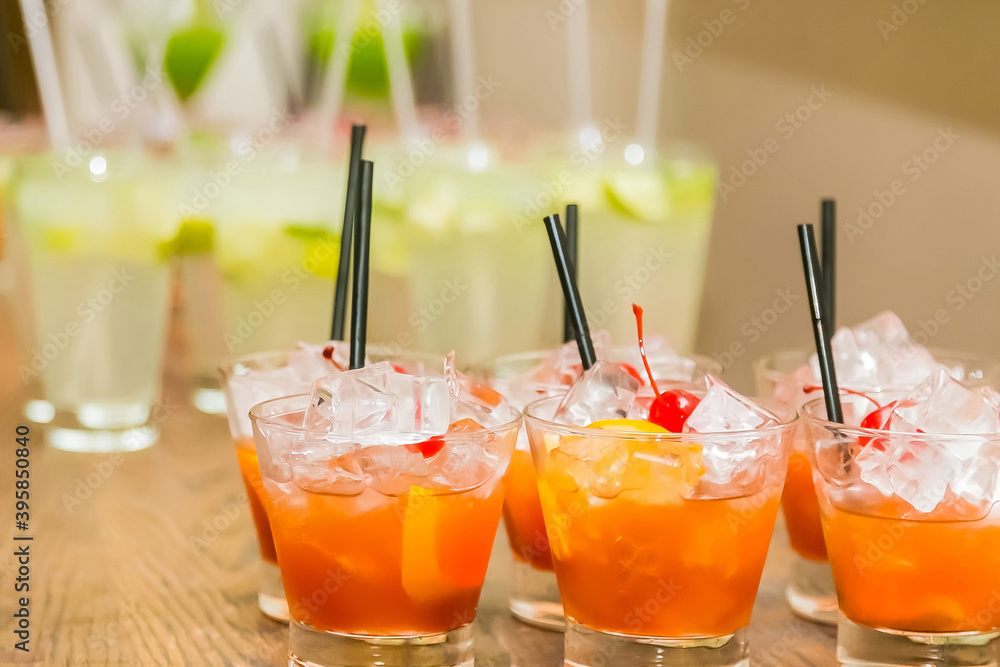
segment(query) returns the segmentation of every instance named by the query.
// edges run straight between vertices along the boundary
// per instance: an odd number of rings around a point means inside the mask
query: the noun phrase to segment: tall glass
[[[472,626],[503,503],[502,478],[513,450],[521,414],[517,413],[511,422],[482,430],[449,432],[439,438],[443,448],[434,455],[457,461],[486,452],[493,465],[479,467],[475,480],[459,486],[408,474],[392,463],[400,446],[366,446],[341,455],[321,456],[304,441],[303,415],[311,397],[303,395],[267,401],[252,408],[251,415],[264,488],[266,506],[290,610],[289,661],[293,665],[335,667],[398,665],[472,666],[474,662]],[[338,492],[332,492],[326,483],[333,477]]]
[[[553,560],[567,620],[565,661],[575,667],[605,665],[694,664],[713,667],[749,665],[748,628],[775,521],[796,418],[794,411],[777,406],[778,424],[761,430],[712,434],[667,434],[571,427],[550,420],[560,399],[552,397],[529,404],[524,413]],[[729,484],[711,484],[703,480],[702,449],[722,446],[743,452],[752,463]]]
[[[807,402],[802,415],[808,435],[826,543],[840,606],[837,655],[841,665],[988,667],[1000,664],[1000,523],[996,483],[1000,452],[1000,433],[981,435],[943,435],[872,430],[828,422],[822,400]],[[924,457],[939,464],[925,467],[913,481],[918,497],[899,497],[896,491],[880,490],[871,477],[865,477],[859,458],[867,447],[878,447],[888,452],[902,452],[898,472],[905,475],[908,465]],[[872,406],[866,399],[853,398],[844,401],[845,423],[856,425]],[[944,483],[963,486],[960,493],[942,488]]]
[[[36,340],[26,363],[21,365],[21,379],[37,388],[25,409],[30,419],[47,424],[49,444],[69,451],[120,451],[141,449],[154,443],[158,436],[156,407],[168,309],[169,257],[179,223],[180,179],[176,166],[139,153],[96,154],[81,166],[69,166],[58,156],[40,156],[22,163],[11,189],[13,215],[26,240]]]
[[[226,410],[220,398],[216,368],[224,359],[293,346],[299,341],[317,341],[329,338],[335,276],[339,258],[345,176],[342,166],[313,158],[299,146],[252,146],[251,151],[238,154],[224,153],[203,171],[185,201],[184,250],[179,272],[183,291],[196,406],[209,413]]]
[[[799,427],[790,459],[782,501],[782,507],[790,542],[794,552],[790,580],[786,590],[786,600],[798,615],[821,623],[834,624],[838,623],[838,604],[824,537],[809,451],[810,446],[803,428]],[[790,350],[769,355],[754,363],[758,394],[799,410],[807,401],[821,395],[816,384],[812,391],[805,391],[803,376],[795,374],[809,363],[810,352],[805,350]],[[1000,381],[1000,363],[970,354],[946,350],[931,350],[933,357],[950,368],[954,376],[967,386],[997,386]],[[907,395],[914,387],[859,387],[843,387],[870,396],[882,405]]]
[[[595,145],[591,152],[584,148],[574,151],[568,164],[564,162],[557,176],[566,183],[563,203],[579,203],[581,220],[579,278],[585,304],[591,323],[609,331],[617,341],[634,336],[634,324],[630,304],[656,303],[658,307],[647,310],[647,329],[665,334],[681,351],[690,352],[694,347],[712,224],[718,168],[696,149],[685,146],[672,147],[640,159],[625,147],[625,140],[615,145],[613,141]]]
[[[417,347],[443,353],[455,349],[458,357],[473,365],[499,355],[526,349],[540,349],[556,345],[561,318],[557,276],[551,266],[551,251],[539,216],[522,224],[515,215],[541,188],[541,181],[525,166],[502,161],[494,150],[482,146],[469,148],[428,141],[428,154],[415,150],[384,159],[385,169],[376,172],[376,196],[390,214],[380,219],[382,231],[372,231],[372,275],[402,276],[409,301],[398,310],[405,315],[404,325],[413,334]]]
[[[292,376],[287,376],[281,384],[266,376],[270,372],[286,368],[290,362],[290,350],[279,350],[248,355],[220,364],[219,369],[231,433],[236,446],[238,461],[257,535],[261,558],[261,569],[257,603],[263,613],[274,620],[289,622],[289,613],[270,524],[265,508],[265,494],[249,414],[252,407],[259,402],[310,391],[312,382],[319,377],[301,374],[296,377],[297,382],[287,382]],[[400,358],[400,350],[373,345],[369,350],[369,358],[376,361],[390,360],[407,372],[418,374],[439,374],[443,368],[444,358],[434,355],[407,353],[406,359]],[[330,364],[327,372],[333,373],[337,370]],[[318,363],[317,368],[325,368],[325,363]]]
[[[526,623],[554,630],[564,630],[565,622],[539,496],[536,475],[526,432],[522,430],[518,434],[517,446],[505,479],[504,524],[513,556],[511,583],[508,599],[508,607],[513,615]],[[484,367],[492,386],[520,409],[535,400],[564,394],[569,385],[531,381],[529,374],[553,354],[550,350],[501,356]],[[651,368],[659,383],[688,382],[709,374],[718,375],[722,369],[714,360],[703,357],[657,359],[654,355],[650,360]],[[632,361],[628,353],[636,351],[634,346],[613,349],[614,359]]]

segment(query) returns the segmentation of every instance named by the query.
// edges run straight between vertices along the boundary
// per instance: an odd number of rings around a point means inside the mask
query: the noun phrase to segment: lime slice
[[[285,234],[304,242],[304,255],[302,263],[304,269],[319,277],[326,278],[336,278],[339,263],[340,241],[339,236],[333,234],[323,227],[293,224],[285,227]]]
[[[624,214],[644,222],[655,223],[669,219],[671,212],[671,200],[668,184],[661,171],[655,170],[616,170],[604,176],[605,191],[612,206],[620,210]]]
[[[196,92],[220,53],[224,40],[224,33],[218,28],[197,25],[177,31],[169,38],[164,58],[164,68],[170,81],[181,101],[186,101]]]
[[[161,253],[166,253],[167,256],[173,256],[203,254],[211,253],[214,246],[215,230],[212,221],[201,219],[189,219],[182,222],[175,238],[170,241],[161,244]]]
[[[79,246],[82,229],[77,227],[69,226],[53,226],[43,229],[41,240],[42,247],[51,252],[56,253],[67,253],[76,251]]]
[[[372,269],[387,275],[398,276],[408,275],[411,267],[410,249],[405,237],[402,222],[389,213],[378,216],[378,224],[372,225],[370,254]]]
[[[356,31],[352,41],[352,48],[346,86],[349,92],[365,97],[380,98],[387,96],[389,90],[387,69],[380,25],[373,13],[372,19],[366,21],[363,16],[359,24],[366,26],[364,31]],[[337,32],[331,27],[323,27],[312,32],[309,41],[309,49],[315,62],[325,69],[329,62]],[[425,30],[417,27],[404,25],[402,30],[404,52],[412,72],[414,65],[425,51],[428,39]]]

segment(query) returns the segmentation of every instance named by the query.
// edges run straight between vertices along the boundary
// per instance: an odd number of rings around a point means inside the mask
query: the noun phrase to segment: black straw
[[[354,124],[352,128],[350,157],[344,217],[341,238],[340,254],[335,291],[331,336],[331,340],[345,340],[347,299],[352,241],[352,231],[354,227],[358,204],[359,168],[367,126]]]
[[[365,364],[369,281],[369,255],[372,206],[373,172],[373,163],[362,159],[359,170],[360,185],[355,229],[353,275],[352,313],[350,363],[350,370],[362,368]]]
[[[544,223],[548,234],[564,295],[565,302],[571,314],[575,336],[579,350],[583,369],[588,371],[596,362],[596,355],[585,314],[583,305],[574,275],[574,268],[566,253],[566,243],[558,214],[545,216]]]
[[[579,263],[578,240],[578,205],[569,203],[566,207],[565,235],[566,239],[566,254],[571,266],[574,280],[579,281],[578,267]],[[567,302],[564,307],[564,332],[563,343],[574,340],[573,319]]]
[[[821,203],[822,271],[824,298],[827,318],[826,323],[830,331],[835,331],[836,327],[836,238],[837,234],[836,221],[836,202],[832,199],[823,199]]]
[[[837,423],[843,423],[843,416],[835,370],[829,329],[825,321],[825,309],[824,296],[820,289],[823,278],[817,251],[813,225],[809,224],[797,227],[813,326],[816,347],[821,373],[828,420]]]

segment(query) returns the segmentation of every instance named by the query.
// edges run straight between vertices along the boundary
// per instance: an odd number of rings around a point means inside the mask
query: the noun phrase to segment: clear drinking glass
[[[570,666],[684,664],[717,667],[749,664],[748,627],[778,509],[796,415],[786,407],[775,406],[779,424],[754,431],[707,434],[667,434],[571,427],[550,420],[560,399],[550,398],[531,403],[525,410],[525,421],[538,479],[539,492],[567,622],[565,661]],[[704,471],[700,458],[704,447],[730,447],[747,454],[753,462],[727,485],[712,484],[700,479]]]
[[[630,303],[657,303],[647,311],[646,327],[650,330],[664,333],[681,351],[692,351],[696,334],[714,210],[717,168],[700,150],[684,145],[669,146],[658,152],[648,151],[643,159],[629,161],[628,151],[639,146],[613,141],[596,143],[591,150],[579,147],[567,152],[565,158],[549,164],[552,181],[565,187],[555,206],[557,212],[574,202],[580,206],[580,260],[578,269],[581,293],[592,325],[609,330],[617,341],[635,335]]]
[[[72,451],[120,451],[141,449],[154,443],[158,437],[160,374],[168,312],[169,259],[179,223],[180,180],[177,166],[141,153],[102,153],[76,166],[65,163],[59,155],[40,156],[21,163],[11,188],[11,209],[26,243],[35,332],[34,348],[22,368],[22,380],[32,386],[26,412],[29,419],[48,424],[48,441],[52,446]]]
[[[996,506],[1000,435],[945,435],[874,430],[828,422],[822,399],[806,403],[801,414],[809,442],[827,549],[840,605],[837,657],[842,665],[988,667],[1000,664],[1000,606],[1000,508]],[[936,458],[942,452],[962,453],[961,459],[948,455],[953,474],[937,481],[928,478],[946,468],[931,466],[923,470],[927,479],[913,479],[918,496],[936,497],[942,482],[953,484],[965,481],[961,495],[949,489],[941,502],[916,502],[929,511],[916,510],[912,500],[877,488],[870,477],[864,477],[858,457],[869,446],[908,456]],[[845,423],[857,424],[873,407],[866,398],[847,396],[843,402]]]
[[[440,437],[441,449],[432,456],[445,456],[444,462],[466,460],[471,452],[489,452],[493,465],[478,467],[475,480],[458,487],[433,478],[405,475],[391,462],[400,446],[365,446],[333,458],[322,456],[304,442],[303,415],[311,397],[303,395],[272,400],[253,407],[251,417],[265,492],[265,502],[290,609],[289,662],[294,665],[333,667],[400,665],[470,666],[474,664],[472,624],[501,513],[504,475],[522,418],[512,409],[513,421],[479,430],[450,432]],[[338,477],[336,494],[324,482],[332,476]],[[349,483],[346,470],[361,470]]]
[[[283,383],[279,385],[270,379],[260,379],[256,376],[288,367],[290,350],[279,350],[248,355],[226,362],[218,367],[224,392],[230,430],[236,447],[238,460],[256,530],[261,557],[261,570],[258,597],[258,606],[264,614],[275,620],[289,622],[289,613],[270,524],[265,507],[265,494],[249,414],[252,407],[259,402],[310,391],[314,377],[300,376],[298,384]],[[424,375],[440,374],[445,360],[441,356],[408,352],[405,358],[401,358],[402,351],[386,347],[373,346],[368,348],[369,358],[375,361],[390,360],[407,372]],[[337,370],[330,363],[329,372],[333,374]]]
[[[820,517],[820,510],[810,462],[809,445],[803,426],[795,434],[795,444],[790,458],[782,501],[782,507],[790,542],[794,552],[790,580],[786,590],[786,600],[798,615],[821,623],[835,624],[839,621],[837,599]],[[796,372],[808,364],[811,352],[806,350],[790,350],[775,353],[760,359],[754,365],[758,395],[775,400],[798,410],[809,400],[821,395],[818,385],[805,392],[801,377],[796,377]],[[947,350],[931,349],[934,358],[949,367],[960,381],[967,386],[996,385],[1000,380],[1000,363],[970,354]],[[907,395],[914,387],[843,387],[852,391],[858,391],[877,399],[881,405]]]
[[[538,493],[537,479],[526,432],[522,429],[518,435],[517,446],[505,479],[504,523],[513,557],[508,607],[513,615],[524,622],[552,630],[565,630],[565,620],[553,566],[549,542]],[[502,356],[483,367],[492,387],[508,398],[519,410],[537,399],[563,395],[569,385],[532,381],[529,375],[552,355],[552,351],[537,351]],[[704,357],[659,359],[651,355],[649,363],[658,382],[688,382],[709,374],[717,375],[722,369],[714,360]],[[630,356],[637,348],[623,346],[613,350],[614,359],[634,361]]]

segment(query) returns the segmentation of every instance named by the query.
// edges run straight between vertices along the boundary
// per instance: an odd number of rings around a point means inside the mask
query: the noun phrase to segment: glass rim
[[[540,361],[559,348],[525,351],[510,353],[491,358],[476,366],[485,377],[485,381],[492,386],[494,382],[502,382],[516,380],[521,375],[498,376],[494,374],[496,367],[503,362],[524,362],[532,360]],[[520,387],[548,394],[550,398],[552,394],[565,394],[571,385],[551,382],[532,381],[520,383]],[[690,355],[681,354],[677,356],[682,360],[693,361],[696,369],[700,366],[708,367],[706,374],[720,375],[722,370],[722,364],[710,357],[696,354]],[[657,378],[657,383],[676,383],[685,381],[666,378]],[[631,349],[628,345],[613,345],[612,351]],[[657,365],[656,357],[650,359],[651,367]],[[645,375],[644,369],[638,368],[640,374]],[[648,385],[643,385],[648,389]]]
[[[554,348],[533,350],[510,353],[490,358],[480,365],[487,369],[491,369],[501,362],[522,361],[544,358],[560,348]],[[721,368],[721,363],[709,356],[697,354],[688,354],[678,353],[677,358],[694,362],[708,366]],[[633,349],[631,345],[612,345],[612,351]],[[651,357],[650,362],[652,366],[657,357]]]
[[[307,393],[301,393],[266,400],[256,404],[249,409],[249,416],[252,424],[263,423],[272,428],[278,428],[287,433],[304,433],[308,430],[304,426],[291,424],[287,421],[277,419],[273,416],[261,415],[260,412],[268,406],[285,401],[299,401],[303,403],[302,407],[303,411],[312,395]],[[447,432],[434,437],[439,438],[445,442],[466,439],[471,435],[478,437],[519,429],[523,418],[522,413],[511,405],[510,409],[514,412],[514,418],[510,421],[498,425],[486,427],[475,431],[469,431]],[[281,416],[289,413],[282,411]]]
[[[755,438],[766,437],[786,430],[790,430],[798,423],[799,415],[794,409],[771,400],[754,400],[755,403],[774,413],[779,419],[779,423],[756,429],[712,432],[706,433],[652,433],[613,429],[601,429],[600,434],[610,438],[670,443],[685,442],[701,439],[734,438]],[[548,431],[560,434],[594,438],[596,434],[594,428],[563,424],[540,416],[536,413],[544,404],[557,400],[563,400],[561,396],[541,398],[530,403],[523,409],[524,421],[539,425]]]
[[[274,349],[250,353],[226,359],[217,365],[217,370],[225,379],[232,375],[235,367],[240,364],[247,365],[256,362],[263,362],[278,361],[300,348],[294,347]],[[443,362],[448,356],[432,352],[405,348],[400,348],[398,353],[388,351],[394,350],[395,346],[391,344],[366,344],[366,353],[370,351],[381,352],[386,351],[389,358],[397,357],[402,358],[407,358],[412,354],[414,359],[437,357]],[[322,343],[305,343],[309,345],[318,345]],[[331,341],[323,341],[328,344]]]
[[[980,439],[984,441],[995,441],[1000,442],[1000,433],[964,434],[924,432],[897,431],[884,429],[875,429],[838,423],[816,414],[816,408],[820,407],[825,411],[826,407],[824,398],[817,398],[804,403],[801,409],[801,414],[803,421],[830,430],[835,430],[854,438],[864,437],[873,438],[916,438],[923,439],[932,438],[936,440],[953,440],[967,442],[971,439]]]
[[[784,357],[801,356],[806,364],[815,352],[815,348],[803,347],[794,347],[775,350],[756,358],[752,365],[755,376],[775,380],[791,376],[793,372],[779,370],[771,364],[777,359]],[[1000,359],[988,355],[970,351],[947,348],[925,346],[925,348],[938,363],[948,366],[947,361],[975,361],[982,370],[994,371],[1000,376]],[[868,387],[843,385],[840,387],[855,391],[877,393],[892,393],[912,390],[914,386],[888,386]]]

